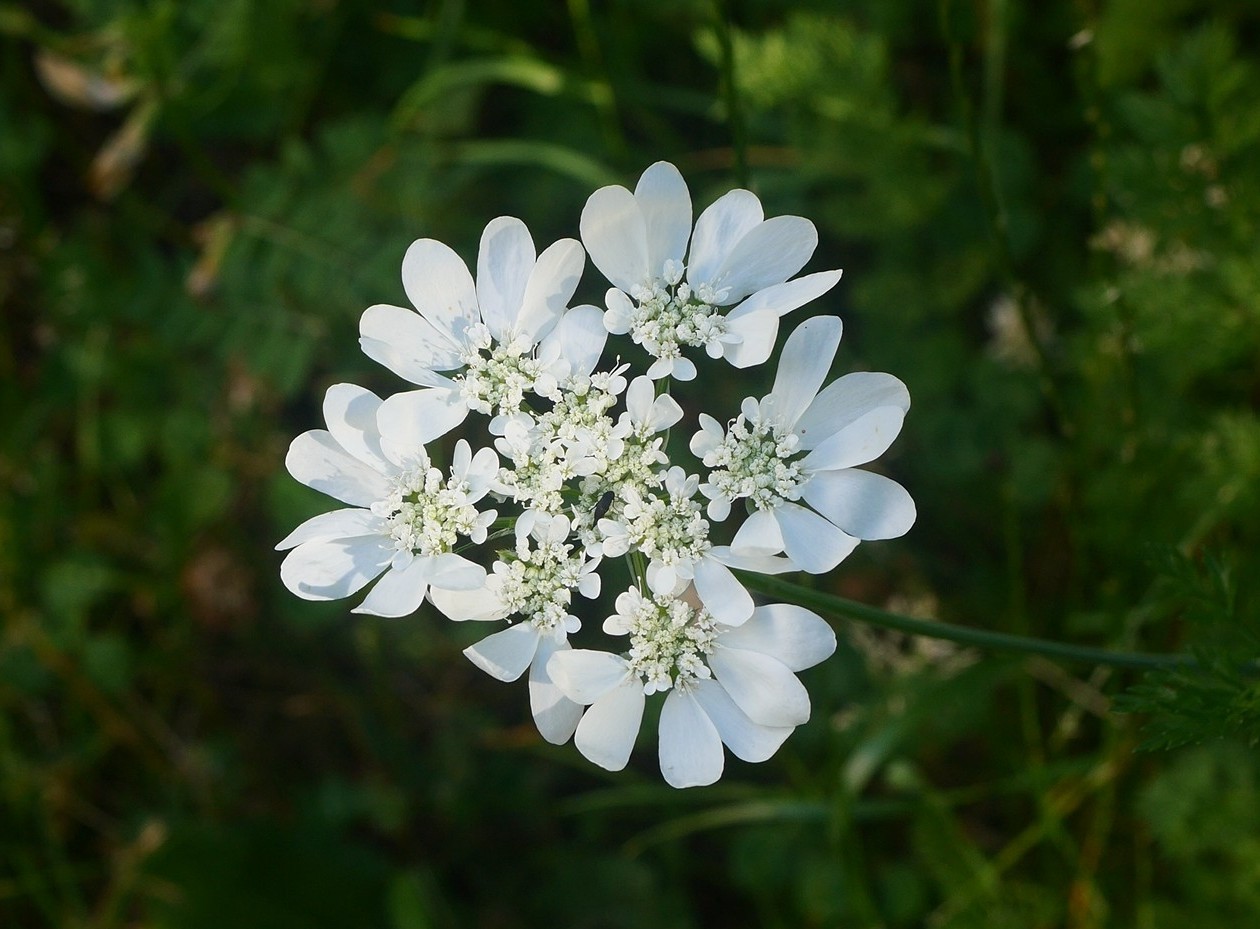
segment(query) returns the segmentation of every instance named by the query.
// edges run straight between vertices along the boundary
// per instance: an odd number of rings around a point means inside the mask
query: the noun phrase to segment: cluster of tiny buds
[[[397,551],[395,562],[408,560],[412,554],[430,556],[451,552],[461,535],[476,543],[483,542],[497,514],[495,510],[480,512],[467,500],[468,484],[453,477],[445,480],[441,471],[426,462],[422,465],[404,472],[395,478],[391,493],[387,498],[372,505],[371,512],[386,520]]]
[[[630,643],[627,659],[632,670],[641,677],[646,695],[666,691],[675,686],[685,686],[688,681],[711,678],[711,672],[704,659],[713,649],[717,626],[708,613],[672,596],[645,596],[636,588],[631,588],[619,596],[616,603],[617,613],[604,621],[604,632],[615,635],[629,635]]]
[[[551,397],[555,392],[554,380],[544,374],[542,364],[530,353],[531,346],[523,339],[515,337],[496,343],[485,324],[473,324],[465,330],[466,349],[460,354],[466,370],[455,379],[459,385],[461,397],[470,409],[488,415],[494,413],[503,414],[519,409],[528,391]]]
[[[805,475],[799,461],[790,460],[799,452],[799,437],[793,433],[778,433],[772,420],[762,417],[755,404],[746,401],[745,410],[730,423],[721,442],[703,454],[702,461],[710,471],[708,481],[699,488],[710,499],[732,500],[746,498],[758,509],[771,509],[786,500],[798,500]]]

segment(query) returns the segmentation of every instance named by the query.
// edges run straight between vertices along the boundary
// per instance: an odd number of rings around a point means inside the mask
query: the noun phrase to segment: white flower
[[[617,598],[617,614],[606,621],[605,631],[630,636],[630,650],[625,656],[590,650],[559,651],[548,664],[553,679],[568,699],[588,707],[575,731],[575,745],[589,760],[611,771],[625,767],[638,734],[648,692],[668,691],[660,716],[659,761],[666,781],[675,787],[702,786],[719,780],[724,766],[723,744],[744,761],[759,762],[770,758],[796,726],[806,721],[810,713],[809,695],[794,673],[823,661],[835,650],[835,634],[819,616],[798,606],[780,604],[758,607],[746,624],[733,628],[717,624],[702,610],[696,610],[678,598],[647,598],[633,588]]]
[[[466,408],[488,414],[509,414],[518,410],[527,392],[553,397],[559,380],[584,367],[588,375],[597,360],[606,338],[597,307],[581,307],[565,312],[584,267],[584,252],[576,239],[561,239],[538,255],[525,224],[513,217],[500,217],[487,224],[481,239],[475,283],[463,260],[445,244],[428,238],[416,241],[407,249],[402,266],[403,287],[418,313],[397,306],[375,305],[364,312],[360,324],[362,351],[413,384],[457,393]],[[439,372],[458,372],[451,377]]]
[[[581,215],[580,234],[591,260],[614,286],[606,296],[605,324],[613,334],[628,333],[654,357],[648,377],[690,380],[697,376],[694,362],[682,356],[684,347],[703,347],[710,357],[724,357],[738,368],[764,363],[774,346],[780,317],[829,291],[840,278],[841,271],[825,271],[789,281],[809,260],[817,244],[817,232],[809,220],[791,215],[765,219],[759,199],[748,190],[733,189],[704,210],[692,230],[692,205],[687,185],[674,165],[660,161],[644,171],[633,193],[617,185],[601,188],[590,196]]]
[[[464,650],[464,654],[477,666],[501,681],[515,681],[529,668],[529,690],[534,719],[541,734],[550,742],[562,745],[573,733],[581,714],[581,707],[564,697],[549,677],[546,664],[553,653],[569,649],[567,635],[579,630],[581,620],[571,612],[571,599],[574,589],[588,599],[598,596],[600,589],[599,562],[567,542],[572,529],[568,518],[529,511],[517,520],[515,553],[497,560],[483,587],[469,590],[433,590],[430,598],[450,619],[495,621],[516,614],[524,619]]]
[[[452,550],[460,538],[483,542],[496,511],[477,511],[476,504],[486,495],[498,464],[493,450],[481,448],[474,457],[466,440],[457,443],[448,477],[432,465],[423,445],[457,425],[463,414],[448,393],[425,389],[396,395],[383,402],[374,393],[353,385],[339,383],[327,391],[323,407],[328,430],[312,430],[295,438],[285,459],[289,472],[300,482],[351,505],[307,520],[276,546],[278,550],[292,549],[281,565],[281,578],[290,591],[307,600],[329,600],[351,596],[378,576],[384,575],[354,612],[393,617],[406,615],[418,609],[430,589],[470,589],[483,585],[485,570]]]
[[[841,321],[834,317],[815,317],[801,324],[785,344],[772,392],[760,401],[745,399],[741,413],[725,432],[713,417],[700,416],[701,430],[691,439],[691,448],[711,471],[701,490],[709,499],[709,518],[725,520],[734,499],[747,498],[752,511],[731,542],[731,552],[745,557],[783,553],[798,568],[813,574],[830,571],[862,541],[902,536],[915,521],[915,505],[906,490],[889,478],[853,467],[873,460],[886,450],[898,434],[910,401],[905,385],[889,374],[862,372],[841,377],[819,393],[841,338]]]

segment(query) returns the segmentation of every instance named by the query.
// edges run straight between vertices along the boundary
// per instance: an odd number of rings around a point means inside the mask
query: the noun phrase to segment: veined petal
[[[288,554],[281,565],[280,576],[286,588],[303,599],[320,601],[338,599],[352,595],[385,570],[395,551],[389,536],[363,536],[338,540],[312,540],[299,545]]]
[[[436,607],[448,618],[455,621],[491,621],[506,618],[512,610],[504,603],[494,587],[484,586],[466,590],[435,587],[430,588],[429,596]]]
[[[693,581],[697,594],[707,610],[718,622],[728,626],[736,626],[745,622],[754,612],[754,603],[752,597],[730,570],[716,558],[706,556],[696,564]]]
[[[520,622],[492,635],[465,649],[463,653],[475,665],[497,679],[508,682],[517,680],[530,665],[538,648],[540,638],[537,628],[530,622]]]
[[[732,553],[737,556],[763,555],[774,555],[783,551],[783,536],[773,510],[758,510],[753,511],[740,527],[732,541],[730,548]]]
[[[906,414],[900,407],[886,406],[874,409],[846,425],[838,432],[822,441],[802,459],[801,464],[808,471],[815,472],[837,470],[867,463],[880,456],[892,443],[900,432]]]
[[[783,663],[772,657],[758,652],[717,646],[708,656],[708,663],[718,681],[736,704],[752,721],[766,726],[785,727],[800,725],[808,720],[810,713],[809,697],[805,688],[796,677]]]
[[[876,372],[855,372],[843,376],[830,384],[821,391],[798,420],[795,431],[800,436],[802,449],[810,450],[851,423],[873,410],[887,406],[897,407],[904,412],[910,409],[910,397],[905,385],[893,375]]]
[[[796,216],[780,216],[766,220],[747,232],[727,255],[712,284],[716,287],[728,289],[727,301],[735,303],[763,288],[783,283],[804,267],[816,248],[818,239],[814,224],[807,219]]]
[[[713,282],[729,254],[746,234],[762,222],[764,215],[760,202],[754,194],[744,189],[734,189],[725,194],[703,211],[697,221],[692,237],[687,273],[689,281],[694,285]]]
[[[770,758],[794,730],[793,726],[766,726],[754,722],[735,703],[722,685],[714,680],[695,681],[692,688],[695,699],[715,726],[722,741],[736,757],[748,762],[759,763]]]
[[[352,384],[338,384],[330,386],[326,393],[323,404],[323,412],[329,431],[340,446],[356,458],[379,472],[388,474],[394,471],[393,465],[387,461],[381,448],[381,439],[376,417],[381,401],[373,392]]]
[[[453,590],[471,591],[481,587],[485,584],[487,578],[485,568],[456,553],[448,552],[430,557],[431,563],[429,575],[429,582],[432,587]]]
[[[587,200],[580,219],[581,239],[593,263],[611,284],[626,292],[649,281],[655,272],[649,269],[646,224],[640,207],[633,194],[623,186],[608,186],[595,191]]]
[[[801,570],[814,574],[826,573],[834,568],[856,548],[860,540],[843,531],[827,519],[797,504],[785,503],[774,511],[783,536],[785,553]]]
[[[662,161],[652,165],[643,172],[633,194],[644,217],[647,248],[647,266],[652,275],[660,275],[666,259],[682,264],[691,232],[692,206],[688,188],[678,169],[672,164]]]
[[[822,316],[807,319],[789,336],[782,351],[774,385],[768,398],[772,406],[774,416],[786,431],[793,430],[799,418],[814,399],[830,368],[841,338],[842,324],[838,317]]]
[[[342,540],[371,535],[388,535],[385,520],[362,508],[344,508],[317,515],[303,522],[274,547],[279,551],[295,547],[308,542]]]
[[[409,299],[423,317],[457,344],[461,343],[464,330],[479,319],[475,283],[464,261],[447,245],[431,238],[414,241],[405,254],[402,267],[403,285]]]
[[[898,483],[881,475],[857,469],[815,473],[803,488],[803,498],[828,519],[847,533],[859,539],[874,540],[895,538],[905,534],[916,520],[916,507],[909,493]]]
[[[580,649],[556,652],[549,661],[548,671],[551,678],[569,698],[584,705],[589,705],[632,676],[629,666],[624,659],[608,652]]]
[[[534,344],[554,328],[563,315],[580,279],[585,261],[585,253],[580,242],[571,238],[565,238],[554,243],[540,254],[527,283],[515,329],[523,338]]]
[[[360,321],[360,345],[365,354],[409,382],[422,386],[441,386],[450,380],[434,372],[452,370],[462,366],[459,345],[451,335],[436,327],[413,310],[382,304],[369,307],[362,315]]]
[[[667,783],[677,788],[709,785],[717,781],[723,772],[724,758],[721,738],[717,729],[694,695],[673,688],[666,698],[661,713],[659,725],[659,756],[661,771]]]
[[[818,664],[835,652],[836,636],[830,625],[813,612],[794,604],[771,604],[757,607],[749,621],[737,628],[723,631],[719,637],[722,646],[766,654],[778,660],[794,673]]]
[[[291,444],[286,457],[286,466],[292,476],[301,483],[348,504],[366,507],[389,496],[391,484],[384,475],[346,452],[326,430],[311,430],[296,437]]]
[[[833,270],[814,273],[792,280],[759,289],[727,314],[728,321],[733,321],[754,313],[770,312],[777,316],[782,316],[827,293],[841,279],[842,271]]]
[[[574,744],[587,759],[609,771],[622,770],[628,761],[640,728],[645,701],[642,685],[632,677],[628,676],[623,682],[607,692],[588,708],[578,725],[575,733]],[[561,652],[552,658],[549,668],[554,669],[556,657],[563,657]]]
[[[482,320],[496,341],[502,341],[504,333],[515,323],[523,303],[527,283],[536,261],[536,250],[528,229],[522,221],[514,217],[501,216],[491,221],[485,228],[481,238],[477,263],[476,294]]]
[[[428,574],[432,564],[429,558],[416,555],[404,569],[391,568],[379,580],[362,603],[351,612],[393,618],[409,615],[420,608],[428,588]]]
[[[604,349],[609,333],[603,322],[603,312],[593,305],[582,305],[571,309],[564,314],[559,323],[540,343],[538,357],[545,364],[552,366],[559,362],[564,362],[567,369],[565,373],[578,377],[589,376],[595,368]]]
[[[531,710],[536,726],[545,740],[553,744],[563,744],[573,735],[582,716],[583,706],[567,698],[551,678],[548,669],[549,658],[556,652],[570,650],[567,640],[556,641],[552,636],[540,636],[538,649],[530,668],[529,687]]]
[[[724,346],[723,357],[736,368],[746,368],[764,363],[772,352],[777,337],[779,326],[779,316],[767,310],[742,316],[734,319],[728,318],[728,332],[737,336],[740,341]]]
[[[468,410],[455,390],[439,388],[426,388],[392,395],[382,403],[376,416],[382,437],[382,449],[387,457],[399,467],[412,466],[427,443],[445,434],[458,425],[466,418]]]

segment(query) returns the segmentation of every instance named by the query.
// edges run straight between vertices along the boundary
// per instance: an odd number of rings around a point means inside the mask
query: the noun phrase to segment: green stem
[[[1196,666],[1197,662],[1190,656],[1182,654],[1163,655],[1112,651],[1107,649],[1073,645],[1027,636],[1009,634],[904,616],[769,576],[739,572],[740,578],[749,589],[821,612],[910,634],[946,640],[987,650],[1040,656],[1061,661],[1146,670],[1163,670]]]
[[[733,169],[736,181],[741,187],[748,188],[747,143],[743,108],[736,79],[733,41],[727,11],[722,0],[717,0],[715,7],[716,32],[720,48],[723,90],[730,128],[734,160]]]

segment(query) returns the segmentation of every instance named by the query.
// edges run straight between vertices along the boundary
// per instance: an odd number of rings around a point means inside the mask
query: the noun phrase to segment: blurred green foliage
[[[1255,580],[1260,564],[1260,69],[1253,52],[1260,11],[1233,0],[766,2],[371,3],[366,0],[40,0],[0,5],[0,926],[238,926],[418,929],[442,926],[1238,927],[1260,921],[1258,645]],[[369,303],[399,301],[398,261],[411,239],[433,235],[471,258],[483,223],[500,213],[524,217],[540,243],[573,233],[586,195],[661,158],[676,161],[700,205],[745,179],[774,213],[803,213],[820,226],[819,267],[845,266],[843,285],[819,307],[847,323],[838,369],[886,369],[906,379],[916,406],[886,465],[916,496],[921,519],[907,539],[865,547],[821,586],[897,611],[1067,642],[1197,655],[1200,668],[1152,677],[978,654],[846,623],[838,656],[806,675],[816,711],[775,760],[756,769],[733,761],[721,785],[679,794],[659,785],[649,739],[626,773],[607,776],[534,735],[518,691],[483,678],[459,656],[464,633],[425,614],[400,623],[348,617],[347,605],[298,603],[279,587],[272,543],[323,504],[282,472],[288,438],[314,424],[324,386],[349,379],[385,393],[400,387],[357,352],[357,316]],[[734,400],[755,390],[728,369],[711,369],[713,389]],[[600,300],[590,273],[579,297]]]

